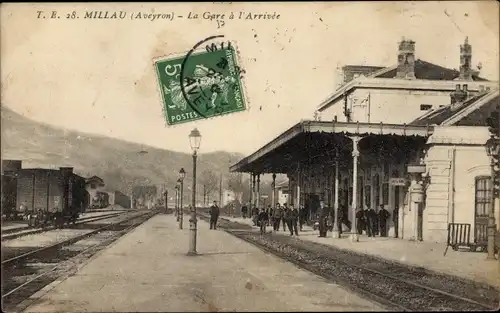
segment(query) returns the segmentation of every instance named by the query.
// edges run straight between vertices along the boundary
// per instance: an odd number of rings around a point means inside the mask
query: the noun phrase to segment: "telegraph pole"
[[[220,189],[219,202],[219,206],[222,207],[222,197],[223,193],[222,188],[222,171],[220,174],[220,187],[219,185]]]

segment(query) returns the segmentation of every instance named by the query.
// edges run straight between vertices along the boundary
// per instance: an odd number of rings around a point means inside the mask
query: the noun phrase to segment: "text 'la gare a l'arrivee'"
[[[183,19],[223,20],[231,19],[248,20],[276,20],[280,18],[280,14],[275,12],[269,13],[268,12],[262,13],[247,12],[243,11],[226,13],[205,12],[201,13],[190,12],[187,14],[177,14],[174,12],[159,12],[155,13],[147,12],[105,11],[86,11],[81,15],[85,19],[125,19],[129,18],[133,20],[135,19],[144,20],[166,20]],[[72,12],[72,14],[68,14],[68,18],[80,18],[79,14],[76,12]],[[44,14],[40,10],[39,15]],[[57,15],[54,11],[52,15]]]

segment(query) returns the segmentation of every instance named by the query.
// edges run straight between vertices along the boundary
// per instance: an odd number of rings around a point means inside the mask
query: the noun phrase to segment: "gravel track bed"
[[[307,266],[312,271],[341,283],[360,289],[383,301],[385,305],[391,308],[397,308],[412,311],[482,311],[486,309],[483,305],[471,303],[458,298],[415,286],[369,270],[349,264],[334,258],[310,250],[292,242],[283,242],[283,238],[266,235],[262,236],[253,232],[241,232],[233,233],[236,236],[277,253],[281,257],[292,262]]]
[[[311,251],[324,254],[346,263],[352,264],[383,273],[399,279],[405,280],[428,287],[433,288],[482,303],[490,303],[493,305],[499,302],[499,291],[493,287],[485,284],[474,281],[433,272],[422,268],[407,266],[373,257],[366,255],[362,255],[345,250],[338,249],[318,243],[307,243],[294,238],[284,237],[283,240],[293,241],[294,244]]]

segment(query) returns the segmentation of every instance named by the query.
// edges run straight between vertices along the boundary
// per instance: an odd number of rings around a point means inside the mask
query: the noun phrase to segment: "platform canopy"
[[[380,144],[384,142],[386,146],[390,146],[392,138],[396,137],[425,139],[431,135],[433,130],[433,126],[424,126],[400,124],[350,123],[346,122],[310,121],[305,120],[298,123],[274,139],[254,153],[246,157],[230,167],[230,172],[265,173],[289,173],[294,171],[298,163],[318,158],[334,159],[337,151],[342,158],[348,158],[352,150],[352,141],[349,136],[377,137]],[[372,148],[365,146],[372,144],[366,140],[359,148]]]

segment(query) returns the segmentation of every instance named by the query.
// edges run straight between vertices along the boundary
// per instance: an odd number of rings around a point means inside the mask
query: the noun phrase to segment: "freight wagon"
[[[16,188],[12,188],[12,180],[9,194],[3,194],[3,187],[2,190],[2,198],[5,198],[5,203],[12,207],[13,199],[15,197],[15,207],[11,209],[10,217],[27,220],[29,225],[37,227],[39,226],[54,225],[61,228],[64,224],[75,223],[80,213],[88,207],[89,197],[88,193],[85,188],[86,179],[73,173],[73,168],[67,167],[63,167],[58,170],[50,169],[21,169],[16,171],[15,176],[15,182]],[[9,181],[9,179],[3,175],[2,180]]]
[[[1,201],[2,215],[5,219],[9,220],[13,220],[17,219],[16,205],[17,185],[17,177],[15,173],[2,173],[1,178]]]

